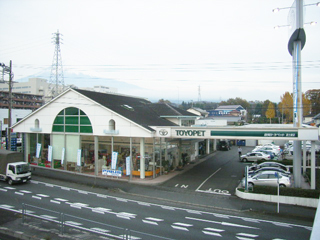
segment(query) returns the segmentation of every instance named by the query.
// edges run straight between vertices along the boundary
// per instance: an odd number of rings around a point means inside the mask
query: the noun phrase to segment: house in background
[[[214,110],[209,110],[209,117],[218,116],[230,115],[234,116],[237,115],[245,117],[247,115],[247,111],[240,105],[223,105],[225,106],[220,106]]]
[[[209,113],[207,111],[200,108],[193,107],[187,110],[187,111],[194,114],[205,118],[208,117]]]

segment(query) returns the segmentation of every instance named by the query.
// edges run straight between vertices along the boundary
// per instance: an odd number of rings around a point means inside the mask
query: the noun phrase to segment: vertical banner
[[[64,163],[65,153],[65,148],[62,148],[61,161],[61,165],[65,164]]]
[[[131,174],[131,160],[129,155],[127,158],[126,156],[126,174],[127,176]]]
[[[77,166],[81,166],[81,149],[78,149],[77,156]]]
[[[36,152],[36,158],[40,158],[41,146],[41,144],[39,143],[37,143]]]
[[[117,162],[118,152],[112,152],[111,167],[111,169],[116,169]]]
[[[49,145],[48,148],[48,161],[51,162],[52,162],[52,150],[53,150],[52,146]]]

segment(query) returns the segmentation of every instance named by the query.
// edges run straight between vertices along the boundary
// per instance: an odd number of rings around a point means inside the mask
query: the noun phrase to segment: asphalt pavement
[[[154,179],[143,179],[135,178],[130,181],[127,179],[115,179],[95,178],[96,187],[91,186],[92,176],[87,176],[89,184],[82,180],[81,185],[77,185],[78,188],[94,191],[109,192],[107,194],[142,200],[148,202],[156,202],[161,203],[165,202],[169,204],[189,207],[195,209],[205,209],[208,211],[213,211],[232,215],[236,214],[254,218],[270,219],[280,221],[312,226],[316,211],[316,209],[291,205],[280,204],[280,213],[277,213],[277,205],[274,203],[244,200],[234,196],[224,196],[212,194],[200,193],[183,189],[174,189],[161,186],[161,184],[178,175],[190,170],[196,165],[212,157],[212,155],[208,155],[194,163],[186,165],[183,170],[171,172],[158,177]],[[0,234],[0,240],[9,239],[90,239],[90,236],[84,235],[80,238],[75,234],[61,236],[56,228],[52,229],[48,226],[48,222],[38,220],[28,221],[28,223],[22,224],[22,219],[21,214],[5,210],[0,210]],[[75,184],[76,181],[62,182],[53,176],[49,178],[40,175],[40,171],[34,171],[33,180],[44,181],[59,184]],[[79,176],[72,175],[79,180]],[[115,186],[114,188],[109,186]]]

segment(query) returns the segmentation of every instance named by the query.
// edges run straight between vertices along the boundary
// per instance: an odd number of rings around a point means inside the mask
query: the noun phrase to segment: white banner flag
[[[52,162],[52,150],[53,150],[52,146],[49,145],[48,148],[48,161],[51,162]]]
[[[117,162],[118,152],[112,152],[111,167],[111,169],[116,169]]]

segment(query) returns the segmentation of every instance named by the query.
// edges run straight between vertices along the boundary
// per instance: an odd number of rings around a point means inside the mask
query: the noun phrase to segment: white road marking
[[[51,197],[49,195],[41,194],[35,194],[38,196],[46,198],[47,197]]]
[[[214,232],[206,231],[202,231],[204,234],[209,235],[220,237],[222,237],[222,235],[218,233]]]
[[[219,169],[209,176],[205,181],[200,184],[200,186],[194,191],[198,191],[205,183],[207,181],[214,175],[219,171],[222,169],[220,167]]]
[[[254,238],[258,237],[259,235],[254,234],[242,233],[238,233],[235,235],[247,237]]]
[[[99,232],[107,233],[111,231],[109,230],[108,230],[100,228],[89,228],[92,230]]]
[[[78,193],[82,194],[86,194],[87,196],[88,192],[87,191],[79,190],[78,189]]]
[[[196,214],[201,215],[201,212],[194,210],[187,210],[188,213]]]
[[[127,219],[127,220],[131,220],[131,218],[129,216],[125,215],[117,214],[116,216],[120,218]]]
[[[190,224],[189,224],[177,222],[172,224],[181,226],[185,227],[189,227],[194,225]]]
[[[7,191],[9,190],[1,188],[0,187],[0,191],[8,192]]]
[[[222,218],[229,219],[229,216],[221,214],[218,214],[214,213],[213,215],[216,217]]]
[[[161,205],[162,210],[163,209],[170,210],[175,210],[175,208],[173,207],[165,206]]]
[[[152,221],[161,222],[159,221],[164,221],[164,219],[155,218],[151,217],[147,217],[146,219]]]
[[[48,219],[56,219],[58,218],[53,216],[47,215],[40,215],[40,217]]]
[[[218,232],[222,232],[226,230],[214,228],[204,228],[204,230]]]
[[[16,189],[17,188],[9,187],[4,187],[5,189],[12,190]]]
[[[150,203],[140,202],[136,202],[140,205],[147,206],[151,206],[151,204]]]
[[[0,205],[1,209],[2,208],[10,209],[15,207],[14,206],[8,205],[3,204],[5,205]]]
[[[66,221],[64,222],[68,225],[81,226],[82,224],[77,222],[71,221]]]
[[[125,202],[129,202],[128,201],[127,199],[120,198],[116,198],[117,201]]]
[[[246,218],[242,217],[241,219],[248,222],[259,223],[259,220],[250,218]]]
[[[24,195],[24,193],[19,192],[15,192],[15,194],[20,195]]]
[[[196,218],[186,217],[186,219],[188,219],[198,221],[212,223],[228,226],[237,227],[244,228],[255,229],[259,229],[259,228],[248,226],[237,224],[225,222],[221,222],[208,220]]]
[[[51,203],[60,204],[62,203],[59,201],[54,200],[50,200]]]
[[[55,187],[53,186],[55,185],[46,183],[44,184],[48,187]]]
[[[96,194],[97,197],[106,198],[107,198],[107,196],[102,194]]]
[[[57,201],[63,202],[67,202],[68,200],[60,198],[53,198]]]
[[[178,226],[171,225],[172,228],[180,230],[189,231],[187,228]]]
[[[42,200],[42,197],[41,197],[34,195],[31,197],[39,200]]]
[[[292,228],[292,226],[290,224],[277,222],[273,222],[274,225],[284,227]]]
[[[145,223],[153,225],[158,225],[158,223],[153,221],[145,220],[143,219],[142,221]]]
[[[29,193],[33,193],[30,191],[24,190],[20,190],[20,192],[28,194]]]
[[[242,237],[236,236],[237,239],[242,240],[255,240],[252,238]]]
[[[66,187],[62,187],[61,185],[61,189],[63,190],[70,191],[70,188]]]

